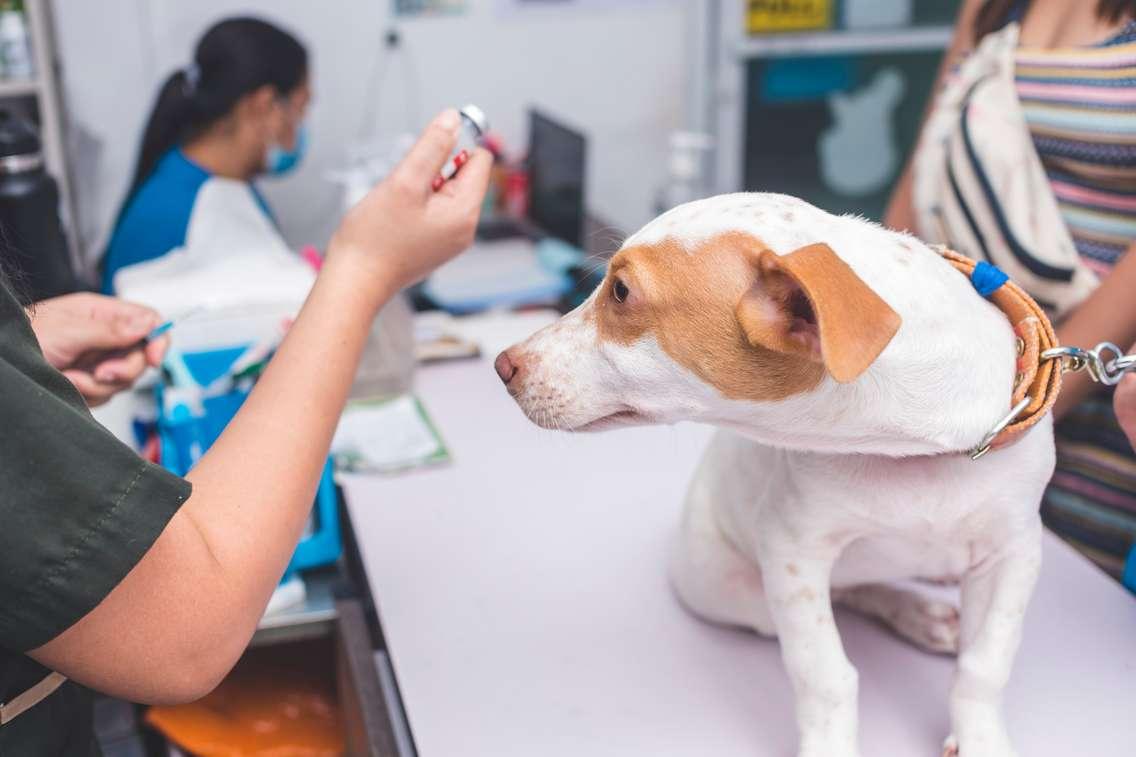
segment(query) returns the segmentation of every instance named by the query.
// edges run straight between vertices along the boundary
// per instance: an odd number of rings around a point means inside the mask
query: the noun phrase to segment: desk
[[[485,361],[431,367],[418,374],[418,391],[454,454],[453,465],[394,478],[347,477],[344,484],[351,519],[420,757],[589,757],[637,755],[699,757],[788,757],[796,740],[790,690],[775,643],[740,631],[712,627],[683,612],[670,593],[665,575],[665,543],[677,524],[685,487],[710,430],[688,425],[576,436],[547,433],[529,424],[500,386]],[[1024,643],[1005,701],[1010,727],[1022,757],[1119,757],[1136,753],[1136,600],[1054,538],[1046,537],[1043,575],[1026,623]],[[947,694],[954,660],[921,654],[859,617],[838,614],[848,654],[861,673],[861,740],[865,756],[934,756],[948,731]]]

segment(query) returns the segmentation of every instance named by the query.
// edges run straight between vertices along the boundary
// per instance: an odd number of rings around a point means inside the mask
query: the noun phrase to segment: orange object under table
[[[230,674],[212,693],[192,704],[172,706],[156,706],[149,709],[145,719],[185,752],[202,757],[324,757],[343,754],[345,748],[342,722],[336,694],[334,652],[329,639],[250,649]]]

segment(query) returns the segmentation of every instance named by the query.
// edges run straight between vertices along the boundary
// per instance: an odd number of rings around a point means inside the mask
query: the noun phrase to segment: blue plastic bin
[[[247,398],[247,392],[237,390],[205,399],[199,412],[182,402],[174,402],[167,408],[164,399],[166,389],[160,382],[157,391],[158,417],[157,426],[161,451],[160,463],[167,469],[183,477],[219,436]],[[332,462],[329,457],[320,480],[313,508],[310,525],[298,545],[285,573],[284,580],[290,578],[293,573],[333,563],[342,551]],[[196,383],[203,387],[224,373],[247,348],[243,346],[183,353],[185,364]]]

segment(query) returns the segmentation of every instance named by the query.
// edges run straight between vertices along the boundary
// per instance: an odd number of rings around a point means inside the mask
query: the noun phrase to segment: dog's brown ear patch
[[[883,351],[899,329],[901,319],[827,244],[813,244],[780,257],[769,250],[759,251],[752,260],[757,280],[738,302],[735,314],[749,344],[783,353],[801,356],[822,364],[837,382],[848,383],[860,376]]]

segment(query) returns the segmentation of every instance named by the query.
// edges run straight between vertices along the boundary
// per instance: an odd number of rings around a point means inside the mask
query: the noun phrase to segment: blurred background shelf
[[[40,87],[40,83],[37,79],[25,80],[11,79],[13,80],[0,79],[0,98],[33,96],[38,93]]]
[[[57,182],[60,194],[60,213],[67,237],[68,249],[76,271],[82,271],[78,257],[75,232],[77,221],[73,179],[67,146],[67,120],[64,112],[60,62],[55,32],[51,0],[23,0],[22,6],[30,45],[34,77],[29,79],[0,79],[0,108],[31,121],[38,128],[47,171]]]
[[[693,124],[713,137],[716,147],[709,173],[715,192],[752,191],[778,192],[797,196],[834,213],[853,213],[879,221],[884,217],[891,191],[913,146],[944,53],[952,41],[959,0],[916,2],[912,0],[823,0],[777,3],[760,0],[697,0],[703,11],[699,27],[701,92],[693,95]]]
[[[813,54],[822,55],[846,55],[868,53],[913,52],[944,49],[950,43],[953,27],[944,25],[918,28],[867,30],[830,30],[811,32],[752,35],[742,40],[736,47],[736,53],[740,58],[801,56]]]

